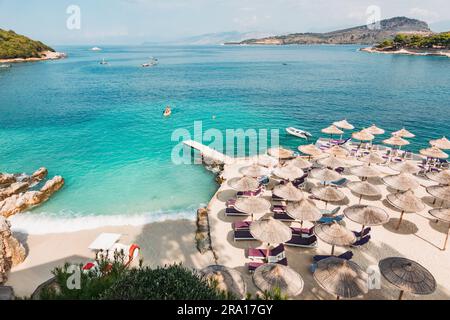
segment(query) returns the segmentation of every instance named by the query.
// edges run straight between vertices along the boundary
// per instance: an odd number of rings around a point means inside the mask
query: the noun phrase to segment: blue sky
[[[280,34],[292,32],[324,31],[367,23],[366,9],[371,5],[378,5],[381,10],[381,19],[399,15],[417,18],[427,21],[439,32],[450,27],[450,0],[277,0],[69,0],[29,0],[25,1],[9,0],[0,0],[0,28],[9,29],[52,44],[138,44],[144,42],[168,41],[201,34],[230,31],[275,33]],[[69,16],[66,12],[68,5],[78,5],[81,11],[81,30],[69,30],[65,24]]]

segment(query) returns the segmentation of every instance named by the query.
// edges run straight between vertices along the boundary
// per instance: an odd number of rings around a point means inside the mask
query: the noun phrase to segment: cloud
[[[415,8],[411,8],[409,11],[409,15],[413,16],[412,17],[427,21],[428,22],[435,22],[439,20],[440,19],[440,15],[436,12],[416,7]]]

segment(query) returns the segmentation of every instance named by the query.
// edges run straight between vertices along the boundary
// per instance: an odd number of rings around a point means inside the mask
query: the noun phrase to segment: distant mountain
[[[13,30],[7,31],[0,28],[0,59],[16,59],[18,58],[23,59],[36,58],[40,58],[44,56],[46,52],[54,52],[54,49],[42,43],[43,42],[33,40],[25,36],[17,34]]]
[[[176,40],[170,41],[169,44],[186,45],[220,45],[229,42],[239,42],[251,38],[259,38],[273,36],[275,33],[251,32],[243,32],[231,31],[229,32],[211,33],[194,36],[184,38]]]
[[[253,45],[279,45],[302,44],[364,44],[368,45],[378,43],[387,39],[393,39],[398,33],[407,33],[432,34],[431,30],[426,22],[405,17],[395,17],[390,19],[380,20],[380,29],[370,28],[366,25],[335,31],[323,33],[298,33],[285,35],[260,38],[252,38],[247,40],[235,42],[229,42],[226,44]]]

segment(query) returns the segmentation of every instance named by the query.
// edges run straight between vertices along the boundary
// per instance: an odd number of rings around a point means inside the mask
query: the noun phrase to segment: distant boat
[[[94,47],[89,50],[93,51],[102,51],[102,49],[98,47]]]
[[[109,62],[105,61],[104,57],[100,63],[102,65],[107,65],[108,63]]]
[[[170,106],[167,106],[164,112],[163,111],[163,115],[164,117],[168,117],[170,116],[172,112]]]
[[[1,63],[0,68],[11,68],[11,64],[2,64]]]
[[[303,130],[292,127],[288,127],[290,128],[286,128],[287,133],[291,134],[292,135],[300,138],[307,139],[310,137],[312,137],[311,133],[308,132]]]
[[[142,64],[142,67],[152,67],[157,65],[158,63],[158,59],[154,58],[155,57],[150,57],[150,61],[147,63]]]

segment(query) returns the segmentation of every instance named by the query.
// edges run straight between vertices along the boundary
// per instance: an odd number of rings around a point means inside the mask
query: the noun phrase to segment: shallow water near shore
[[[280,129],[282,145],[294,148],[305,141],[286,135],[284,128],[293,126],[310,131],[316,139],[320,134],[320,129],[344,117],[360,128],[372,123],[391,131],[406,127],[417,135],[408,149],[415,151],[427,145],[429,139],[450,134],[450,125],[447,115],[450,108],[450,61],[444,57],[423,57],[376,55],[360,52],[357,46],[217,47],[106,47],[100,52],[91,52],[88,47],[55,47],[69,55],[66,60],[19,64],[0,72],[0,172],[32,172],[42,165],[49,168],[50,175],[61,174],[66,180],[66,186],[48,202],[28,213],[15,216],[14,227],[35,233],[69,231],[108,224],[137,224],[170,218],[193,218],[197,207],[208,202],[217,187],[212,174],[199,165],[177,166],[171,162],[171,150],[178,143],[170,140],[173,130],[179,128],[193,129],[194,121],[203,120],[203,130],[210,128],[226,129],[253,128]],[[150,56],[157,57],[161,63],[155,68],[141,68],[140,64],[148,61]],[[161,114],[167,104],[173,107],[173,115],[165,120]],[[104,58],[110,63],[105,66],[98,64]]]

